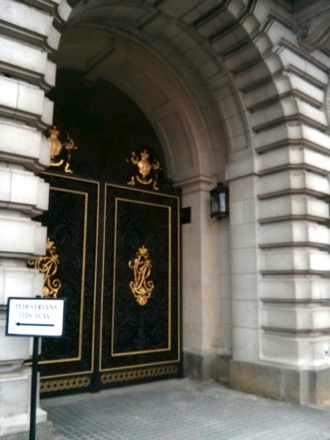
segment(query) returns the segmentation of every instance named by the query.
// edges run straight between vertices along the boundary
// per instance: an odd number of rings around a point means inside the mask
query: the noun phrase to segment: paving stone
[[[215,382],[200,383],[187,379],[171,380],[102,391],[95,394],[82,394],[41,400],[41,405],[48,413],[49,420],[53,422],[54,440],[172,440],[285,440],[330,440],[330,415],[328,407],[306,407],[267,399],[235,391]]]

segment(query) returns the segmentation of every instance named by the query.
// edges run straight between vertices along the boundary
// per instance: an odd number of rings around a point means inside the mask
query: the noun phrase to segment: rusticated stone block
[[[324,404],[330,402],[330,368],[315,370],[298,370],[291,368],[287,368],[235,361],[231,361],[230,366],[230,387],[237,390],[278,400],[301,404]]]
[[[189,377],[193,379],[205,381],[206,380],[214,379],[215,358],[213,354],[199,355],[201,354],[190,353],[186,352],[184,355],[184,365],[186,366],[184,374]]]
[[[230,387],[234,389],[253,394],[259,395],[278,400],[281,400],[280,375],[280,369],[256,364],[234,361],[232,361],[230,371]]]

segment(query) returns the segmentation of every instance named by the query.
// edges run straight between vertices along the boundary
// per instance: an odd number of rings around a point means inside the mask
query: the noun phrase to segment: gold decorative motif
[[[130,269],[133,269],[134,273],[134,281],[129,282],[129,285],[134,296],[139,305],[144,306],[147,302],[151,296],[152,291],[154,288],[154,282],[148,279],[151,273],[152,264],[149,255],[148,249],[143,246],[136,251],[136,255],[134,261],[129,261],[128,265]]]
[[[157,173],[155,173],[155,179],[150,175],[152,171],[156,171],[160,169],[160,165],[159,161],[155,159],[153,163],[150,163],[149,159],[150,155],[146,150],[140,153],[140,157],[133,151],[131,155],[130,161],[137,166],[139,174],[133,175],[128,183],[130,185],[135,185],[137,181],[144,185],[152,185],[153,189],[159,190],[157,182]]]
[[[65,172],[69,173],[73,173],[73,172],[70,168],[70,163],[71,159],[72,151],[77,149],[78,148],[72,138],[68,136],[67,139],[68,140],[64,143],[64,147],[67,152],[67,161],[64,168]]]
[[[177,374],[178,370],[177,366],[166,366],[162,367],[156,367],[125,371],[109,373],[105,373],[101,375],[101,383],[106,384],[111,383],[122,382],[132,380],[148,378],[160,376]]]
[[[45,274],[44,290],[43,291],[44,297],[49,298],[56,298],[61,287],[61,281],[57,278],[54,279],[58,269],[59,259],[54,242],[47,238],[46,249],[46,256],[41,256],[37,259],[28,261],[28,266],[40,270],[38,271]]]
[[[88,387],[91,383],[90,377],[86,376],[81,376],[77,377],[64,379],[48,381],[41,381],[40,386],[40,393],[46,393],[74,389]]]
[[[49,134],[49,138],[51,145],[51,166],[57,167],[62,165],[64,161],[65,160],[61,159],[57,161],[57,157],[61,154],[63,146],[58,137],[60,135],[60,131],[57,130],[55,126],[52,127],[48,129]]]
[[[61,132],[57,130],[56,125],[48,129],[49,138],[51,145],[51,162],[50,166],[55,167],[59,167],[65,163],[64,171],[68,173],[74,173],[70,168],[70,163],[71,159],[72,151],[78,148],[72,138],[67,134],[67,140],[63,143],[59,140],[59,136]],[[66,152],[66,160],[60,157],[63,153],[63,147]]]

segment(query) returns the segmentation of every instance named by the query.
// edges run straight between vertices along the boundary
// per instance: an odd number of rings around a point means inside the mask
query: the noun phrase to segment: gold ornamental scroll
[[[28,260],[28,267],[34,268],[45,275],[44,287],[43,292],[43,296],[47,298],[57,298],[60,289],[62,285],[61,281],[56,277],[58,269],[59,262],[59,258],[56,247],[53,240],[52,242],[49,238],[47,238],[46,249],[46,256],[41,256],[35,260]]]
[[[151,296],[151,294],[154,288],[154,284],[152,280],[148,280],[151,274],[151,270],[152,266],[151,261],[149,255],[148,249],[143,246],[138,249],[136,253],[136,257],[133,261],[129,261],[128,265],[131,270],[132,268],[134,275],[134,281],[131,281],[129,284],[131,291],[139,305],[142,306],[146,305]]]

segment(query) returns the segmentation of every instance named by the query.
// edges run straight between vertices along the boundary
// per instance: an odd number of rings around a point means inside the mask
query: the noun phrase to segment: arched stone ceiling
[[[87,79],[94,80],[101,78],[110,81],[130,96],[146,114],[161,140],[170,176],[180,180],[203,176],[222,175],[232,144],[234,151],[247,150],[251,143],[248,133],[246,116],[240,95],[222,58],[249,37],[249,32],[242,27],[237,28],[237,20],[246,19],[251,15],[246,1],[163,1],[106,1],[90,0],[77,3],[64,29],[59,55],[55,59],[59,65],[85,71]],[[235,28],[229,39],[226,33],[228,27]],[[258,27],[256,18],[249,24]],[[254,50],[253,57],[258,57],[258,53]]]
[[[91,29],[73,28],[63,34],[61,46],[56,60],[59,68],[82,71],[86,80],[92,81],[105,80],[122,90],[137,104],[149,120],[160,139],[170,178],[180,181],[197,177],[198,175],[211,176],[211,159],[206,147],[211,144],[200,111],[191,97],[183,87],[180,80],[168,71],[160,62],[141,46],[129,39],[103,31]]]
[[[147,149],[153,156],[155,154],[162,165],[162,170],[159,174],[160,179],[167,176],[166,164],[159,141],[147,118],[139,108],[129,97],[112,84],[104,80],[90,81],[85,77],[85,72],[69,69],[58,69],[57,74],[56,87],[50,92],[49,97],[55,104],[54,123],[59,131],[61,140],[65,139],[68,135],[73,138],[78,148],[71,157],[72,168],[81,175],[109,180],[119,183],[125,183],[130,179],[132,170],[128,164],[133,150],[137,152]]]
[[[107,61],[118,57],[119,63],[126,58],[126,74],[133,69],[137,80],[130,84],[122,79],[123,70],[113,68],[106,76],[129,94],[146,113],[161,140],[170,173],[181,179],[188,179],[200,175],[221,175],[226,161],[253,153],[252,144],[257,144],[256,135],[267,128],[255,126],[251,98],[265,91],[262,86],[267,83],[271,94],[267,102],[273,101],[279,93],[274,78],[281,76],[286,61],[280,58],[278,46],[297,45],[297,40],[293,31],[295,27],[295,8],[298,3],[284,0],[68,0],[73,10],[64,20],[68,20],[61,31],[68,32],[80,29],[106,32],[103,41],[90,39],[88,51],[93,50],[93,55],[86,64],[91,79],[105,73]],[[171,130],[159,123],[155,107],[148,109],[147,98],[153,95],[160,97],[155,91],[161,91],[171,105],[176,117],[169,122]],[[151,64],[139,63],[133,56],[139,52],[153,60],[153,66],[162,66],[163,75],[153,75],[151,81],[147,80]],[[135,49],[123,50],[119,56],[120,41]],[[58,11],[64,10],[66,0],[61,0]],[[166,90],[165,76],[169,80],[170,87]],[[316,0],[318,8],[322,0]],[[265,105],[258,101],[257,106]],[[182,135],[174,137],[175,132]],[[141,81],[141,73],[145,81]],[[163,112],[166,106],[162,104]]]

